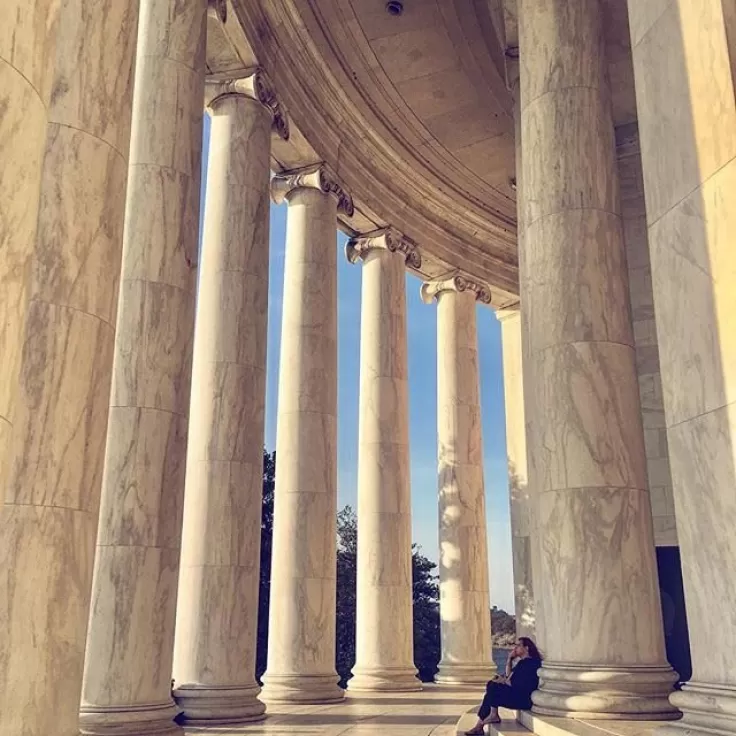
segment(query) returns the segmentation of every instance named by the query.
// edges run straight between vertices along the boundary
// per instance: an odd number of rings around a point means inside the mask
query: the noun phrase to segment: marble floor
[[[277,735],[367,736],[456,736],[458,720],[471,708],[478,705],[482,694],[482,688],[476,691],[444,688],[429,684],[421,693],[374,693],[358,695],[349,693],[345,701],[336,705],[269,706],[267,719],[259,723],[246,725],[185,729],[186,736],[222,736]]]

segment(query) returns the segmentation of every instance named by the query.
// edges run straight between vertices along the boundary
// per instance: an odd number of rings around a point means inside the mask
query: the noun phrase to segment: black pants
[[[489,681],[486,687],[486,693],[478,712],[478,716],[481,720],[485,720],[488,716],[492,707],[503,707],[511,709],[527,709],[532,707],[531,696],[519,692],[509,685],[493,681]]]

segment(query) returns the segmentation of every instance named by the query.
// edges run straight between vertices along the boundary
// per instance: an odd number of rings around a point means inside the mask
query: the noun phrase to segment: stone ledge
[[[529,735],[529,730],[517,721],[517,711],[501,708],[499,711],[502,721],[500,724],[492,724],[486,729],[490,736],[510,736],[515,735],[520,736]],[[456,736],[464,736],[465,731],[469,730],[476,724],[478,706],[469,710],[461,717],[456,726]]]
[[[541,716],[530,711],[518,711],[519,722],[527,733],[531,732],[539,736],[651,736],[655,728],[662,727],[662,721],[620,720],[598,720],[594,721],[579,719],[573,719],[545,716]]]

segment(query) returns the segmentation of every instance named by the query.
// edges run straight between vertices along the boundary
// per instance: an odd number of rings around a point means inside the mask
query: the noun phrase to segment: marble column
[[[0,593],[0,733],[15,736],[77,736],[87,623],[108,411],[121,250],[132,100],[138,4],[135,0],[100,2],[94,12],[85,12],[83,0],[64,0],[59,9],[56,47],[49,63],[53,93],[48,104],[36,234],[26,271],[30,277],[25,325],[15,324],[18,352],[0,335],[0,353],[6,368],[20,356],[19,372],[0,522],[0,561],[3,571]],[[31,158],[38,118],[30,109],[16,151]],[[15,320],[16,286],[2,280],[1,309],[12,307],[0,320],[7,327]],[[3,202],[30,204],[29,178]],[[18,252],[12,243],[9,252],[0,246],[0,262],[13,261]],[[10,214],[24,239],[28,233],[18,211]],[[0,380],[0,394],[10,387],[10,376]],[[20,31],[18,53],[27,40]],[[25,98],[8,77],[9,88]]]
[[[537,634],[532,562],[535,533],[533,529],[533,511],[528,483],[526,427],[523,387],[521,311],[518,304],[495,312],[501,326],[507,458],[509,487],[512,551],[517,636],[526,636],[536,640]]]
[[[206,196],[195,333],[186,480],[174,661],[175,698],[187,723],[207,725],[262,719],[266,707],[257,698],[260,689],[255,680],[265,397],[268,291],[270,140],[272,126],[288,136],[287,125],[265,75],[259,70],[243,78],[207,85],[211,121]]]
[[[371,691],[411,691],[421,689],[413,659],[411,500],[410,490],[405,266],[408,261],[417,269],[421,263],[418,251],[393,231],[384,231],[350,241],[345,249],[349,262],[362,261],[358,496],[356,622],[356,660],[348,686],[350,690]]]
[[[425,283],[420,291],[426,304],[437,299],[438,465],[440,613],[442,654],[436,679],[438,683],[452,685],[484,685],[496,671],[492,656],[486,514],[483,466],[483,452],[476,317],[476,301],[490,304],[491,294],[487,288],[458,274],[447,279]]]
[[[0,462],[0,485],[6,480],[10,462],[9,456],[22,348],[23,332],[31,273],[31,256],[36,237],[42,165],[46,142],[60,0],[4,0],[2,8],[2,28],[0,32],[0,178],[0,314]],[[40,22],[29,22],[29,17]]]
[[[523,249],[521,281],[532,380],[524,403],[536,409],[529,440],[531,483],[537,496],[540,574],[535,580],[537,596],[543,599],[546,655],[539,689],[533,698],[537,713],[590,718],[669,719],[677,714],[667,699],[676,677],[665,658],[642,425],[621,225],[614,139],[600,0],[522,0],[519,7],[521,87]]]
[[[178,712],[170,694],[188,416],[196,273],[204,85],[206,0],[187,2],[145,0],[141,1],[121,279],[104,472],[81,712],[81,729],[84,734],[172,734],[180,731],[171,720]]]
[[[674,734],[736,734],[736,669],[732,658],[736,642],[736,375],[736,333],[733,322],[736,311],[736,130],[734,4],[720,0],[699,4],[680,2],[661,5],[646,0],[628,3],[655,312],[671,474],[693,666],[692,679],[670,699],[683,713],[682,720],[665,727]]]
[[[276,203],[288,202],[276,452],[277,460],[274,517],[268,655],[262,698],[267,701],[305,703],[341,701],[343,695],[335,669],[337,446],[337,262],[336,231],[338,210],[352,215],[352,201],[322,165],[276,175],[272,180],[272,197]]]

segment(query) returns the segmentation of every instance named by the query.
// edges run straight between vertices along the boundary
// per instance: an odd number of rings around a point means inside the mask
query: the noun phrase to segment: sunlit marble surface
[[[541,670],[541,689],[534,694],[535,708],[552,715],[630,713],[632,717],[663,717],[674,712],[666,700],[674,677],[665,660],[634,345],[629,306],[625,248],[622,233],[614,138],[600,3],[575,0],[544,3],[522,0],[519,5],[522,154],[522,182],[520,210],[524,225],[521,281],[531,367],[527,406],[535,409],[528,454],[534,459],[530,481],[539,499],[538,514],[541,569],[535,593],[544,600],[545,645],[548,657]]]
[[[336,199],[316,188],[301,185],[289,185],[279,381],[276,452],[278,457],[275,492],[268,656],[262,696],[265,701],[328,702],[343,698],[335,668],[336,532],[337,474],[337,299]]]
[[[517,636],[528,636],[534,639],[538,636],[537,608],[535,604],[532,565],[533,544],[535,540],[534,527],[536,523],[528,484],[527,449],[523,387],[521,313],[517,306],[495,312],[501,324],[507,460],[509,484],[513,573],[517,632]]]
[[[358,519],[356,645],[356,662],[349,688],[361,690],[411,690],[420,688],[413,662],[411,546],[411,507],[409,459],[407,337],[404,256],[400,251],[392,252],[384,246],[362,248],[361,344],[358,485]]]
[[[263,735],[284,736],[291,734],[322,736],[455,736],[457,723],[463,713],[479,704],[483,690],[446,689],[430,684],[423,692],[403,693],[349,693],[343,703],[332,705],[298,705],[270,704],[266,720],[262,723],[238,726],[203,729],[185,728],[186,735],[249,736]]]
[[[104,456],[122,243],[138,2],[104,0],[90,13],[81,0],[19,4],[12,0],[0,10],[0,211],[0,463],[0,479],[9,479],[0,496],[5,503],[0,523],[0,563],[4,572],[0,596],[0,733],[77,735],[95,534]],[[3,458],[3,429],[9,395],[16,403],[7,468]],[[35,147],[40,131],[43,154],[39,189],[32,191],[31,176],[39,152]],[[34,89],[34,105],[9,71],[14,63]],[[18,322],[22,287],[27,278],[29,299],[24,330]],[[35,230],[27,262],[21,266],[23,241]],[[40,130],[36,103],[48,104],[46,125]],[[54,34],[53,54],[44,46]],[[14,189],[6,195],[6,183],[13,179]],[[7,57],[7,38],[14,40]]]
[[[271,113],[257,101],[240,94],[218,98],[210,105],[211,130],[194,349],[186,480],[174,663],[175,697],[189,723],[244,721],[260,717],[265,706],[255,698],[260,690],[255,681],[256,636],[258,605],[266,359],[269,225],[269,164]]]
[[[193,336],[200,190],[200,170],[205,62],[206,0],[189,2],[143,0],[140,11],[121,280],[100,517],[81,713],[82,731],[99,728],[137,734],[154,724],[164,732],[178,732],[170,720],[176,712],[170,696]]]
[[[490,607],[486,508],[483,472],[482,435],[476,314],[476,294],[473,290],[460,288],[465,283],[451,278],[437,293],[437,310],[438,462],[440,615],[442,652],[437,681],[448,684],[486,683],[496,670],[491,655],[491,633],[489,617],[485,613]]]
[[[731,653],[736,645],[736,534],[736,332],[732,326],[736,307],[736,205],[736,110],[732,4],[720,2],[697,3],[629,0],[641,152],[664,400],[678,536],[680,545],[693,667],[693,680],[671,699],[684,713],[682,728],[694,732],[736,733],[736,674]]]

